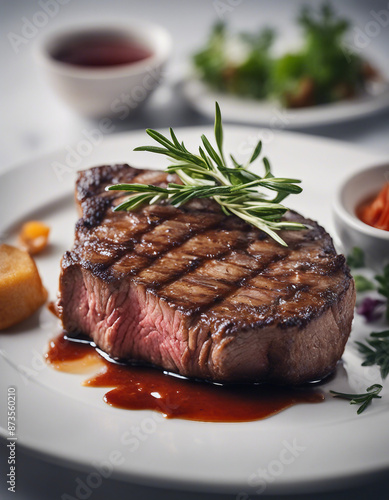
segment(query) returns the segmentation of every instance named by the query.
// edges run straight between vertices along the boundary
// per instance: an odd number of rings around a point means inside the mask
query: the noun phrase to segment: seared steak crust
[[[167,174],[157,171],[135,169],[127,165],[108,165],[79,172],[75,195],[82,215],[77,223],[74,248],[63,256],[59,303],[64,327],[68,332],[81,332],[90,336],[98,346],[114,358],[142,360],[183,375],[219,381],[266,381],[295,384],[324,377],[332,371],[343,352],[350,331],[355,301],[354,284],[342,254],[337,256],[330,236],[316,223],[290,211],[286,217],[308,224],[309,229],[301,231],[282,231],[282,237],[289,245],[285,249],[263,233],[237,218],[225,216],[213,201],[197,200],[180,208],[164,205],[148,206],[136,212],[113,212],[112,208],[123,199],[123,192],[105,192],[106,185],[121,182],[131,182],[164,185],[169,181]]]

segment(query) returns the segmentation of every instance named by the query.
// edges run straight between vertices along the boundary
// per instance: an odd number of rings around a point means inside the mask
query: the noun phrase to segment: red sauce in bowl
[[[363,222],[378,229],[389,231],[389,181],[383,187],[378,194],[365,200],[357,207],[356,212],[357,217]]]
[[[62,44],[52,55],[54,59],[60,62],[79,67],[96,68],[100,68],[125,65],[132,64],[144,60],[152,55],[151,51],[137,42],[130,39],[124,36],[117,36],[100,34],[92,35],[79,36]]]

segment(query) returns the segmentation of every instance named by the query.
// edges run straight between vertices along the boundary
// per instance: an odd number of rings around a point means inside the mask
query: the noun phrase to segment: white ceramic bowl
[[[59,32],[51,33],[38,45],[36,54],[52,85],[58,93],[71,107],[84,116],[95,118],[111,117],[123,119],[146,100],[162,79],[164,67],[170,55],[172,43],[169,33],[162,27],[143,21],[133,21],[124,25],[118,26],[91,26],[72,28]],[[93,67],[77,66],[58,61],[54,57],[60,47],[89,35],[95,35],[123,37],[137,43],[149,51],[151,55],[143,60],[123,65],[104,67]]]
[[[389,231],[377,229],[362,222],[356,215],[356,208],[364,201],[378,193],[385,183],[389,181],[389,163],[377,166],[358,171],[344,181],[339,187],[336,193],[333,208],[334,221],[336,231],[343,245],[346,255],[351,251],[353,247],[359,247],[365,252],[366,265],[375,270],[381,270],[384,265],[389,262]]]

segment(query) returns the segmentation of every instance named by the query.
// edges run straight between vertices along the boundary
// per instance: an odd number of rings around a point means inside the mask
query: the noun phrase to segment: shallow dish
[[[345,253],[349,253],[353,247],[359,247],[364,251],[367,266],[380,271],[384,265],[389,262],[389,231],[387,231],[370,226],[360,220],[356,214],[356,210],[359,205],[378,193],[383,186],[385,182],[389,182],[389,163],[367,168],[359,171],[351,175],[340,184],[336,191],[333,207],[334,221],[337,234],[342,243]]]
[[[378,370],[363,366],[353,341],[364,339],[371,330],[357,316],[343,360],[334,378],[321,385],[327,399],[323,404],[296,406],[265,420],[241,423],[213,423],[166,419],[151,411],[127,411],[110,407],[101,400],[107,389],[82,387],[81,383],[87,376],[56,372],[45,364],[42,357],[48,341],[60,331],[58,320],[44,308],[39,313],[8,331],[0,333],[0,392],[4,395],[10,385],[17,389],[17,443],[45,459],[80,468],[79,479],[85,482],[91,473],[110,470],[115,477],[147,485],[166,485],[188,489],[241,493],[241,498],[251,497],[258,493],[315,491],[363,481],[371,474],[389,469],[388,380],[384,383],[383,397],[361,415],[356,415],[356,407],[327,395],[330,389],[346,392],[363,391],[372,383],[381,383]],[[61,255],[72,245],[77,214],[74,201],[75,170],[61,171],[54,167],[66,163],[67,149],[33,160],[0,176],[0,234],[10,242],[22,221],[34,218],[44,221],[51,227],[51,247],[37,258],[38,267],[51,299],[57,294]],[[380,157],[339,142],[288,133],[278,133],[263,147],[276,173],[303,179],[303,193],[289,202],[291,207],[318,221],[331,233],[333,229],[329,203],[341,169],[348,175],[355,169],[383,161]],[[168,163],[152,154],[132,152],[135,147],[149,142],[143,131],[123,134],[107,138],[93,150],[80,167],[126,161],[139,167],[162,168]],[[248,156],[259,135],[255,128],[225,126],[225,142],[231,152],[238,151]],[[190,149],[198,146],[201,133],[212,135],[212,129],[189,128],[174,130]],[[6,437],[6,404],[0,406],[0,433]],[[68,496],[77,496],[74,484],[69,484]]]
[[[223,111],[223,119],[237,123],[262,125],[274,129],[295,129],[314,126],[319,126],[363,118],[382,111],[389,107],[389,85],[388,81],[376,82],[370,85],[365,95],[351,100],[345,100],[334,103],[319,105],[297,109],[285,109],[278,104],[267,100],[256,100],[248,98],[244,98],[212,90],[203,82],[195,76],[191,76],[179,83],[179,87],[184,97],[191,106],[199,112],[212,118],[214,101],[218,101]]]
[[[44,70],[51,84],[64,101],[79,113],[88,117],[99,118],[117,116],[126,110],[128,114],[144,102],[159,84],[163,76],[163,69],[169,57],[172,43],[169,33],[163,27],[142,21],[133,21],[123,26],[109,25],[76,27],[50,34],[37,46],[36,53],[37,59]],[[55,55],[59,49],[69,44],[79,42],[84,38],[92,37],[100,37],[120,38],[139,45],[148,51],[150,55],[138,61],[120,65],[92,67],[70,64],[56,59]]]

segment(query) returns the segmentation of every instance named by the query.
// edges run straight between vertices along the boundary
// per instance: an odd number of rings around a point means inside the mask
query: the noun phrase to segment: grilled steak
[[[76,186],[76,198],[82,215],[77,223],[74,248],[63,256],[58,307],[65,330],[89,335],[99,347],[113,358],[144,361],[187,376],[218,381],[269,381],[278,383],[295,384],[322,378],[331,372],[342,355],[350,331],[355,301],[354,284],[343,255],[336,255],[330,236],[316,223],[290,211],[287,218],[309,224],[309,229],[300,231],[282,231],[281,236],[289,244],[286,249],[263,233],[233,216],[226,217],[212,200],[196,200],[180,208],[164,205],[148,206],[136,212],[113,212],[112,207],[123,201],[123,192],[104,191],[107,185],[120,182],[131,182],[164,185],[168,182],[167,174],[159,171],[134,169],[126,164],[93,168],[79,173]]]

